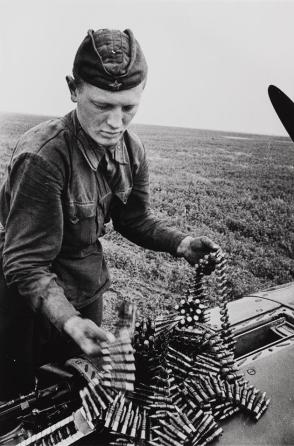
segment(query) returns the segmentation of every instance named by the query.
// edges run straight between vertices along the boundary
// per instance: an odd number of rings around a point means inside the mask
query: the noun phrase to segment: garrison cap
[[[96,31],[90,29],[78,49],[74,60],[73,69],[73,75],[80,78],[86,82],[105,90],[114,91],[125,90],[135,87],[145,80],[147,76],[147,64],[141,48],[130,29],[124,31],[104,29],[100,29]]]

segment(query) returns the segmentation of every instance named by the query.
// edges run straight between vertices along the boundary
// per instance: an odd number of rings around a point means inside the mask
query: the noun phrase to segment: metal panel
[[[271,403],[268,409],[261,419],[256,423],[245,415],[241,414],[236,415],[223,425],[224,433],[220,440],[215,443],[220,446],[236,445],[294,445],[294,375],[293,371],[294,357],[294,345],[279,351],[271,355],[257,359],[248,366],[248,364],[242,367],[246,379],[258,388],[266,392],[271,399]]]
[[[254,296],[259,297],[263,299],[279,303],[289,308],[294,309],[294,282],[290,282],[290,283],[271,288],[254,294]]]
[[[263,315],[274,310],[275,310],[281,306],[281,304],[253,296],[248,296],[242,298],[235,301],[230,302],[228,306],[230,322],[234,325],[242,321],[254,318],[258,315]],[[220,320],[219,307],[216,307],[210,310],[211,321],[212,325],[216,328],[220,328]]]

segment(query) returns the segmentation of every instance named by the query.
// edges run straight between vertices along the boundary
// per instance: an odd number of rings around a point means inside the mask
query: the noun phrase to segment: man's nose
[[[110,112],[107,119],[107,124],[113,129],[121,129],[122,125],[122,109],[119,107],[118,107],[114,109],[110,111]]]

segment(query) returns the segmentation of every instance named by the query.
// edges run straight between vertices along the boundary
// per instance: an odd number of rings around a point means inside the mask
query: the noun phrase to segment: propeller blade
[[[271,84],[268,88],[268,93],[272,104],[279,118],[283,125],[293,142],[294,142],[294,102],[284,93],[277,87]]]

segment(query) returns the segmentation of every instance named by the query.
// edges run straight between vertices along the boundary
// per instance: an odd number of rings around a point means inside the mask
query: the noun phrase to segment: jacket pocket
[[[70,202],[65,205],[64,210],[64,243],[74,246],[85,247],[96,242],[97,238],[97,226],[96,222],[97,206],[95,203],[80,203]]]

